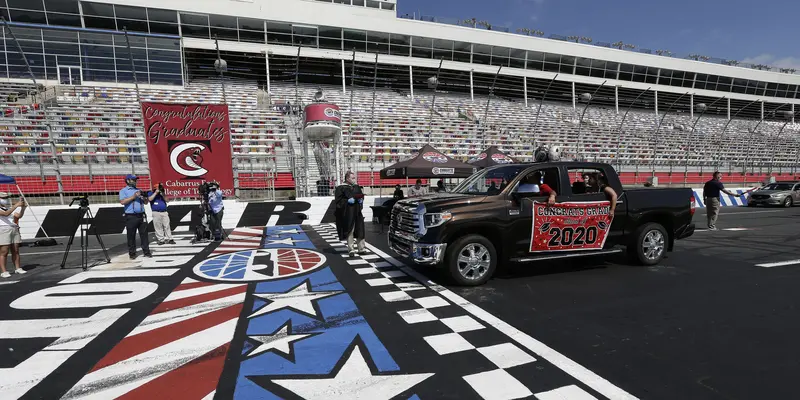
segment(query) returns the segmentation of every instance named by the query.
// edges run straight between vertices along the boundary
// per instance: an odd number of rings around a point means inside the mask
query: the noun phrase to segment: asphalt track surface
[[[59,268],[63,246],[23,249],[23,265],[30,273],[0,281],[0,398],[81,398],[85,396],[142,398],[165,380],[183,395],[170,398],[336,398],[336,389],[348,389],[341,398],[351,398],[358,385],[343,378],[346,374],[377,389],[366,398],[447,399],[493,398],[580,399],[600,398],[710,399],[794,398],[799,352],[796,283],[800,278],[800,209],[724,208],[717,224],[721,231],[705,231],[705,210],[698,210],[695,220],[701,230],[680,243],[661,265],[648,268],[631,265],[624,257],[512,266],[480,288],[453,287],[440,271],[414,267],[393,257],[376,227],[369,227],[370,254],[350,258],[343,252],[330,226],[304,226],[298,235],[267,230],[266,240],[249,248],[283,247],[307,240],[306,247],[325,256],[324,267],[303,275],[247,285],[222,286],[201,268],[207,258],[248,247],[229,243],[193,247],[191,259],[168,277],[149,279],[159,284],[155,293],[130,305],[131,311],[29,390],[13,392],[12,368],[27,374],[25,360],[43,351],[54,339],[10,337],[1,321],[87,317],[73,309],[21,310],[9,305],[28,293],[59,285],[80,273],[78,248],[75,244],[66,271]],[[120,379],[92,380],[93,376],[115,367],[111,359],[132,356],[131,342],[141,336],[160,344],[181,338],[164,338],[186,328],[186,321],[150,331],[130,338],[156,313],[179,300],[185,307],[187,290],[204,290],[204,300],[215,290],[243,299],[225,311],[235,312],[229,331],[213,331],[227,341],[208,345],[221,352],[198,350],[199,357],[183,365],[157,366],[113,376],[135,382],[160,367],[172,371],[148,383],[104,393],[91,385],[118,387]],[[281,349],[263,347],[264,334],[275,332],[286,323],[275,319],[289,314],[290,334],[307,334]],[[115,261],[127,257],[121,234],[103,237]],[[280,293],[302,293],[291,301],[319,297],[281,310],[289,302]],[[103,259],[92,242],[90,260]],[[170,249],[153,246],[156,259]],[[188,332],[186,337],[205,344],[202,336]],[[129,270],[123,262],[118,270]]]

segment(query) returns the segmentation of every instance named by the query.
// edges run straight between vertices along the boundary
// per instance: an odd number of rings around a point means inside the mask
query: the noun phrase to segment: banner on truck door
[[[606,201],[599,202],[588,202],[558,203],[549,207],[546,203],[533,202],[533,216],[530,252],[567,251],[602,249],[608,234],[613,216],[609,216],[610,202]]]
[[[225,196],[232,196],[234,188],[231,147],[231,137],[228,106],[219,104],[189,104],[151,103],[143,102],[142,108],[151,181],[154,185],[162,183],[168,195],[174,197],[196,197],[199,184],[205,181],[218,181]]]

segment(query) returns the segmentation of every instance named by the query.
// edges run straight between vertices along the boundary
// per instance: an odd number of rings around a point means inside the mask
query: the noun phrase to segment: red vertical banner
[[[232,196],[234,192],[230,126],[228,105],[218,104],[196,104],[146,103],[141,104],[145,131],[151,181],[154,185],[161,183],[170,197],[197,197],[198,187],[202,182],[217,181],[225,196]]]

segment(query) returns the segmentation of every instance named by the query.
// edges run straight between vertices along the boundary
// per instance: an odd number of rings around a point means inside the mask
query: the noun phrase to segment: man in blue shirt
[[[176,244],[172,236],[171,224],[168,212],[167,211],[167,200],[166,193],[161,192],[163,187],[159,184],[154,187],[153,190],[147,193],[149,204],[150,202],[155,233],[158,245],[162,245],[167,243],[172,244]]]
[[[120,190],[119,195],[120,202],[124,208],[124,213],[127,235],[127,239],[129,255],[132,260],[136,258],[136,232],[138,229],[142,250],[145,257],[152,257],[149,247],[147,231],[147,226],[144,207],[148,200],[136,186],[139,177],[131,174],[125,176],[126,186]]]
[[[208,204],[209,212],[208,216],[209,228],[213,234],[215,241],[221,241],[222,231],[222,220],[224,212],[223,196],[222,192],[217,184],[212,184],[208,193]]]
[[[703,191],[704,202],[707,210],[707,217],[708,229],[713,230],[717,230],[716,223],[719,213],[721,204],[720,199],[720,193],[724,193],[732,196],[743,197],[744,195],[739,195],[731,192],[725,189],[721,181],[721,173],[717,171],[713,173],[713,179],[705,183]]]

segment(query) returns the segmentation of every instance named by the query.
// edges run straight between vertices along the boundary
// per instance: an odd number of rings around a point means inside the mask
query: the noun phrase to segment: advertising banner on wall
[[[610,201],[588,202],[560,203],[550,206],[545,203],[533,202],[533,217],[530,252],[593,250],[602,249],[609,232],[613,216],[609,215],[610,207]]]
[[[226,196],[232,196],[234,187],[231,147],[231,136],[228,106],[219,104],[183,104],[142,102],[142,109],[151,181],[155,185],[159,183],[163,185],[168,196],[184,198],[198,196],[198,186],[204,182],[217,181]]]

